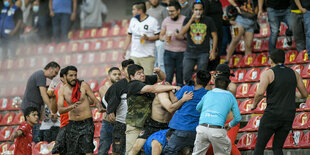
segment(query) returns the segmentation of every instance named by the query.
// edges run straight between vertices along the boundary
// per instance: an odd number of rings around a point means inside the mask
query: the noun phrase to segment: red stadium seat
[[[251,112],[255,113],[260,114],[264,113],[265,108],[266,110],[267,105],[266,98],[263,98],[258,104],[256,108],[257,109],[255,109]]]
[[[78,39],[87,39],[85,36],[86,30],[80,29],[82,30],[77,30],[78,35]]]
[[[282,36],[284,36],[286,31],[288,28],[287,26],[282,23],[281,22],[279,34],[277,35]]]
[[[298,52],[294,50],[292,51],[286,52],[285,55],[285,64],[295,64],[296,63],[296,59],[298,54]]]
[[[24,69],[25,65],[25,60],[26,62],[25,58],[18,58],[15,62],[17,63],[13,66],[15,66],[15,69]]]
[[[122,38],[115,41],[115,49],[123,49],[125,42],[125,38]]]
[[[99,31],[97,31],[96,37],[99,38],[103,38],[108,36],[108,32],[109,28],[107,27],[101,27],[103,28],[99,29]]]
[[[242,55],[238,54],[236,55],[234,55],[230,58],[229,63],[229,67],[231,68],[235,68],[233,67],[239,66],[237,65],[241,62],[242,58]]]
[[[310,148],[310,131],[306,132],[308,133],[305,133],[301,140],[299,144],[300,148]]]
[[[96,78],[100,77],[100,66],[98,65],[94,65],[89,67],[92,69],[88,69],[87,72],[87,77],[90,78]],[[96,85],[93,91],[98,91],[98,89],[99,89]]]
[[[67,52],[68,44],[67,42],[62,42],[56,45],[56,52],[59,53],[66,53]]]
[[[258,68],[253,68],[248,71],[247,72],[245,75],[244,81],[247,82],[252,82],[259,81],[260,79],[260,71],[262,71]]]
[[[100,137],[100,132],[102,124],[100,123],[94,123],[95,127],[94,137],[96,137],[96,138]]]
[[[121,28],[120,30],[120,27],[117,25],[113,26],[113,27],[109,29],[108,34],[108,36],[112,37],[113,36],[114,37],[119,36]]]
[[[127,26],[123,26],[120,31],[120,36],[127,36],[128,32],[128,26],[130,25],[125,25]]]
[[[254,61],[256,56],[256,54],[250,54],[245,56],[244,56],[242,60],[237,67],[248,67],[253,66]]]
[[[100,140],[97,138],[93,140],[93,143],[95,147],[94,152],[93,152],[95,155],[98,154],[99,144]]]
[[[310,111],[310,98],[308,98],[306,102],[306,103],[299,104],[301,105],[298,107],[301,107],[295,110],[297,111]]]
[[[83,64],[84,63],[83,58],[84,55],[82,54],[75,54],[73,57],[72,61],[70,62],[77,65]]]
[[[253,99],[249,99],[245,100],[241,103],[239,107],[241,115],[242,114],[247,114],[252,113],[251,110],[251,109],[253,105]]]
[[[264,40],[262,39],[254,39],[252,45],[252,51],[255,52],[262,52],[263,50]]]
[[[248,95],[247,95],[250,89],[251,85],[247,83],[243,83],[241,84],[237,87],[236,98],[241,98],[248,97]]]
[[[10,154],[6,151],[9,151],[10,145],[11,144],[6,142],[1,144],[0,145],[0,153],[3,154]]]
[[[4,60],[3,65],[3,69],[8,70],[12,69],[13,67],[14,61],[10,59],[6,60]]]
[[[92,111],[93,117],[93,121],[97,122],[101,122],[103,118],[103,113],[98,112],[98,109],[96,108],[95,107]]]
[[[4,115],[2,120],[1,121],[0,125],[11,125],[15,117],[15,113],[13,112],[9,112],[11,113],[8,113]]]
[[[73,64],[72,60],[72,56],[68,54],[69,55],[66,55],[62,56],[61,61],[62,65],[66,66],[71,65]]]
[[[304,68],[301,73],[301,76],[304,78],[310,78],[310,64],[307,64]]]
[[[292,129],[307,129],[309,127],[310,113],[306,112],[302,112],[304,113],[301,113],[296,116],[295,117],[292,127],[294,128]]]
[[[226,56],[220,56],[220,64],[223,64],[226,60]]]
[[[2,129],[0,132],[0,141],[6,141],[10,140],[11,135],[13,131],[13,128],[11,127],[7,127],[7,126],[3,128]]]
[[[236,51],[241,52],[245,52],[245,44],[244,40],[240,40],[237,46]]]
[[[24,123],[25,119],[24,116],[22,112],[19,112],[15,117],[12,123],[12,125],[20,125],[23,121]]]
[[[298,57],[297,55],[296,62],[299,63],[309,63],[310,61],[308,58],[308,55],[307,50],[302,50],[304,51],[299,52]]]
[[[112,51],[114,52],[110,52],[108,57],[110,58],[110,62],[115,63],[121,62],[123,60],[122,56],[122,52],[116,51]]]
[[[45,47],[45,51],[44,49],[42,54],[52,54],[56,53],[56,44],[52,43],[50,44],[49,44]]]
[[[286,139],[283,147],[286,148],[290,149],[294,148],[298,148],[300,147],[299,144],[301,141],[304,134],[304,132],[302,131],[294,131],[292,135],[292,132],[288,134],[287,138]]]
[[[290,47],[287,43],[287,42],[286,38],[281,38],[283,39],[278,40],[276,44],[276,48],[283,49],[281,50],[286,50],[295,49],[296,47],[295,42],[296,41],[292,40],[292,44]]]
[[[78,42],[71,42],[70,44],[69,42],[68,48],[68,52],[72,53],[71,52],[73,53],[76,52],[80,52],[81,48],[80,50],[80,43]]]
[[[32,154],[35,155],[51,155],[51,151],[49,151],[48,146],[49,143],[45,141],[41,141],[36,144],[35,145],[32,150]]]
[[[236,76],[232,77],[231,76],[231,80],[233,83],[237,83],[244,82],[244,78],[246,74],[247,70],[246,72],[246,69],[239,69],[233,74]]]
[[[89,30],[89,38],[96,38],[97,36],[98,29],[97,28],[93,28]]]
[[[290,68],[294,70],[298,73],[301,74],[301,72],[304,68],[304,66],[302,65],[295,65]]]
[[[273,134],[272,136],[269,140],[265,148],[268,149],[272,149],[273,142],[274,136]]]
[[[8,110],[8,108],[10,104],[11,100],[7,98],[1,98],[0,101],[0,110],[3,111]]]
[[[21,97],[18,96],[13,98],[11,103],[9,105],[8,110],[12,110],[12,111],[16,110],[20,110],[21,109],[20,106],[22,102],[22,101]],[[18,89],[20,89],[19,87]]]
[[[101,40],[95,40],[97,41],[93,41],[90,49],[92,51],[101,51],[105,49],[104,42]]]
[[[270,28],[268,24],[261,24],[260,27],[260,33],[259,34],[255,34],[254,37],[257,38],[264,38],[269,36],[270,34]]]
[[[98,81],[96,80],[89,80],[88,83],[93,92],[95,92],[99,90],[98,85]]]
[[[239,132],[246,132],[253,131],[257,131],[259,126],[260,120],[262,117],[263,116],[256,116],[252,117],[248,122],[247,125],[243,128],[239,129]]]
[[[88,76],[87,74],[89,69],[88,67],[83,66],[81,67],[80,68],[78,73],[78,77],[85,78],[89,77]]]
[[[107,50],[110,50],[115,48],[115,44],[114,46],[115,42],[115,40],[113,39],[109,39],[105,41],[104,44]]]
[[[86,41],[82,43],[80,47],[80,50],[78,51],[86,52],[90,51],[92,43],[91,41]]]
[[[96,58],[97,53],[86,53],[85,55],[84,53],[83,64],[94,64],[94,62]]]
[[[251,87],[247,95],[249,97],[254,97],[257,89],[258,89],[259,83],[257,82],[258,83],[254,83]]]
[[[254,133],[248,133],[243,135],[242,135],[237,144],[238,149],[241,150],[247,150],[254,149],[255,147],[257,137],[256,136]]]

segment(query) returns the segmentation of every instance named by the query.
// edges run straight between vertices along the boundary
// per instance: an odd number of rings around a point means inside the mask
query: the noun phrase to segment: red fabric
[[[74,103],[79,101],[81,95],[80,88],[80,84],[78,80],[76,80],[76,84],[72,91],[71,103]]]
[[[62,127],[66,126],[69,122],[69,114],[67,113],[62,113],[64,114],[60,114],[60,123],[61,121],[60,127]],[[56,99],[56,103],[58,103],[58,90],[55,90]],[[68,107],[68,105],[66,101],[64,99],[64,107]]]
[[[224,8],[229,5],[232,5],[227,1],[229,0],[220,0],[222,4],[222,8]]]
[[[235,146],[235,141],[237,137],[238,131],[240,127],[240,123],[230,129],[227,133],[227,135],[230,139],[232,144],[231,155],[241,155],[241,154],[236,145]],[[206,154],[207,155],[214,155],[213,148],[211,144]],[[231,120],[227,121],[226,122],[225,124],[230,122]]]
[[[32,153],[32,144],[33,134],[32,127],[26,121],[19,126],[18,130],[20,130],[24,133],[21,136],[17,137],[14,144],[15,144],[14,154],[17,155],[31,155]]]

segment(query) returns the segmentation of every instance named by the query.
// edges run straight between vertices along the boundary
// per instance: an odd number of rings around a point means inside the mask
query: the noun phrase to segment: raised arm
[[[82,82],[81,88],[82,87],[84,87],[86,91],[87,96],[93,101],[98,109],[99,112],[105,112],[106,110],[106,108],[105,110],[98,99],[97,99],[89,86],[86,82]]]
[[[264,0],[258,0],[258,5],[259,9],[258,14],[258,18],[261,18],[263,13],[263,8]]]
[[[295,71],[294,70],[296,77],[297,83],[297,87],[299,91],[303,98],[307,98],[308,94],[308,92],[304,84],[300,75]]]
[[[169,96],[168,92],[160,93],[158,94],[158,98],[160,102],[160,103],[168,112],[172,113],[179,109],[183,104],[184,103],[192,99],[193,95],[193,92],[186,93],[188,92],[186,91],[183,95],[183,97],[179,100],[175,102],[171,102],[170,98],[169,100]]]
[[[165,92],[177,89],[177,90],[181,88],[177,86],[158,85],[146,85],[141,89],[140,93],[141,91],[141,94],[146,93],[158,93]]]
[[[158,78],[156,79],[158,79],[157,82],[161,82],[165,80],[166,76],[166,75],[163,71],[162,72],[160,68],[154,68],[153,72],[156,73]]]

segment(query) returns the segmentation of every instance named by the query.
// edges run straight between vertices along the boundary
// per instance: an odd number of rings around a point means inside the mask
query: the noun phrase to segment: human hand
[[[263,12],[264,11],[260,10],[258,12],[258,18],[261,18],[263,14]]]
[[[161,69],[158,67],[157,67],[153,69],[153,72],[157,74],[160,73]]]
[[[56,16],[55,15],[53,11],[50,11],[50,16],[52,17]]]
[[[57,121],[58,117],[58,115],[56,114],[51,113],[49,116],[52,121],[55,122]]]
[[[173,86],[175,87],[175,91],[176,89],[177,91],[181,89],[181,87],[179,86]]]
[[[215,51],[210,51],[209,61],[210,60],[211,61],[215,60],[216,56]]]
[[[108,120],[113,123],[114,121],[115,123],[115,114],[114,113],[110,113],[109,115],[108,113]]]
[[[241,13],[242,15],[242,13],[239,7],[235,7],[240,15]]]
[[[79,104],[80,106],[81,102],[82,101],[78,101],[76,102],[71,105],[72,109],[74,109],[78,107]]]
[[[122,54],[122,58],[125,59],[126,59],[127,50],[124,49],[123,53]]]
[[[300,9],[303,14],[304,14],[308,11],[304,8],[302,8]]]
[[[149,40],[149,37],[145,34],[143,34],[140,38],[140,39],[145,40]]]
[[[185,91],[183,95],[182,99],[186,102],[192,99],[193,97],[193,93],[194,92],[190,91],[191,92]]]
[[[252,103],[251,111],[255,110],[257,106],[253,104]]]
[[[76,17],[76,13],[72,13],[70,18],[72,22],[73,21],[74,21]]]
[[[97,106],[98,112],[102,113],[107,111],[106,110],[106,108],[105,110],[101,105],[98,107]]]
[[[230,127],[229,123],[228,123],[224,125],[224,127],[226,130],[230,130],[231,129],[231,125]]]

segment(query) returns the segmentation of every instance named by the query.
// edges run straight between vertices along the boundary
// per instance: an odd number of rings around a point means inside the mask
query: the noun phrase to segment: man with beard
[[[184,52],[186,49],[186,40],[184,40],[184,38],[179,39],[175,37],[178,34],[182,27],[183,22],[186,17],[180,14],[181,8],[180,4],[176,2],[171,2],[168,7],[169,15],[169,17],[165,18],[162,24],[162,30],[161,28],[160,38],[161,40],[165,40],[167,44],[166,44],[165,48],[164,59],[165,70],[167,78],[166,79],[167,82],[172,83],[174,72],[176,75],[176,81],[178,86],[183,86],[183,58]]]
[[[68,66],[64,77],[68,83],[60,89],[58,96],[58,109],[60,114],[68,112],[69,114],[69,123],[67,129],[66,141],[67,143],[67,154],[78,154],[83,153],[88,154],[92,154],[95,147],[93,143],[94,129],[95,129],[92,117],[92,112],[90,108],[90,103],[88,97],[95,103],[100,113],[105,111],[100,102],[95,96],[87,83],[77,79],[77,68],[74,66]],[[68,107],[64,107],[64,101],[68,102]]]

